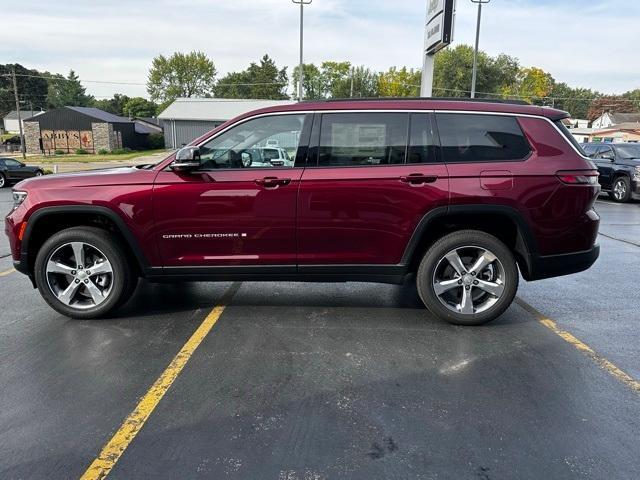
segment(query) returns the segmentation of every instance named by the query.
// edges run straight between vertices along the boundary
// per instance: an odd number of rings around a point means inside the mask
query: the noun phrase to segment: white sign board
[[[452,41],[453,25],[453,19],[455,11],[455,0],[428,0],[426,21],[425,38],[425,44],[424,46],[425,54],[434,54],[441,49],[448,45]]]

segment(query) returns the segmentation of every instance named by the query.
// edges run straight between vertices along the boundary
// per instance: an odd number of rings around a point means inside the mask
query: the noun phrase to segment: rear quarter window
[[[448,163],[461,163],[523,160],[529,156],[531,149],[515,117],[510,116],[496,115],[445,113],[438,113],[436,119],[444,161]]]
[[[571,133],[561,120],[558,120],[554,122],[564,137],[584,156],[588,156],[584,149]]]

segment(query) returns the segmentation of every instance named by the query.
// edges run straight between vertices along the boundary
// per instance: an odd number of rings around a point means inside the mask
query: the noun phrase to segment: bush
[[[98,155],[106,155],[110,152],[108,150],[104,149],[99,149],[97,152]]]
[[[54,152],[55,155],[62,155],[66,154],[66,152],[62,150],[56,149]]]
[[[121,148],[113,149],[111,153],[114,154],[123,154],[130,153],[132,150],[130,148],[126,147],[125,148]]]
[[[160,133],[156,133],[158,134],[149,134],[147,142],[148,146],[148,148],[153,149],[161,149],[165,148],[164,135]]]
[[[53,174],[53,171],[49,169],[44,169],[44,172],[43,170],[44,175],[48,175]]]
[[[85,155],[89,153],[88,151],[82,148],[80,148],[75,150],[75,154],[80,155]]]

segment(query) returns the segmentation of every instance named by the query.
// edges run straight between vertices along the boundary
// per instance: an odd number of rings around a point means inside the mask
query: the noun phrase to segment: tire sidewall
[[[612,186],[612,197],[614,201],[621,203],[627,202],[630,198],[631,194],[630,187],[631,185],[629,179],[626,177],[622,176],[615,179]],[[619,181],[625,183],[625,194],[622,198],[618,199],[615,195],[615,188]]]
[[[7,181],[6,176],[2,173],[0,173],[0,188],[4,188],[6,187],[8,182]]]
[[[53,309],[64,315],[72,318],[87,319],[102,317],[118,306],[127,286],[130,285],[130,272],[125,260],[126,256],[115,238],[103,230],[89,227],[78,227],[61,231],[55,234],[44,243],[38,252],[34,267],[34,275],[37,287],[45,300]],[[81,242],[94,246],[104,254],[112,266],[113,272],[113,286],[108,298],[99,305],[88,309],[75,309],[60,302],[51,290],[48,283],[46,273],[46,265],[50,257],[60,246],[73,241]]]
[[[432,245],[427,251],[423,258],[419,267],[416,280],[419,294],[426,307],[436,316],[450,323],[460,325],[480,325],[493,320],[502,314],[510,306],[516,293],[519,281],[519,275],[517,266],[514,256],[507,246],[495,237],[487,233],[474,230],[465,230],[446,235]],[[475,246],[487,249],[497,256],[504,268],[505,274],[504,291],[499,300],[489,310],[476,314],[460,314],[452,311],[442,304],[434,290],[432,281],[436,267],[440,261],[446,254],[455,249],[464,246]]]

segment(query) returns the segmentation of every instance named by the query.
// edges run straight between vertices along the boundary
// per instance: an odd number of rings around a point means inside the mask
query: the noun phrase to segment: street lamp
[[[473,58],[472,82],[471,91],[471,98],[475,98],[476,83],[477,75],[477,60],[479,40],[482,4],[488,4],[491,0],[471,0],[472,3],[478,4],[477,24],[476,29],[476,33],[475,46]]]
[[[298,98],[301,102],[303,98],[303,81],[304,77],[303,68],[303,19],[304,5],[308,5],[312,3],[312,0],[291,0],[295,4],[300,4],[300,54],[299,67]]]

